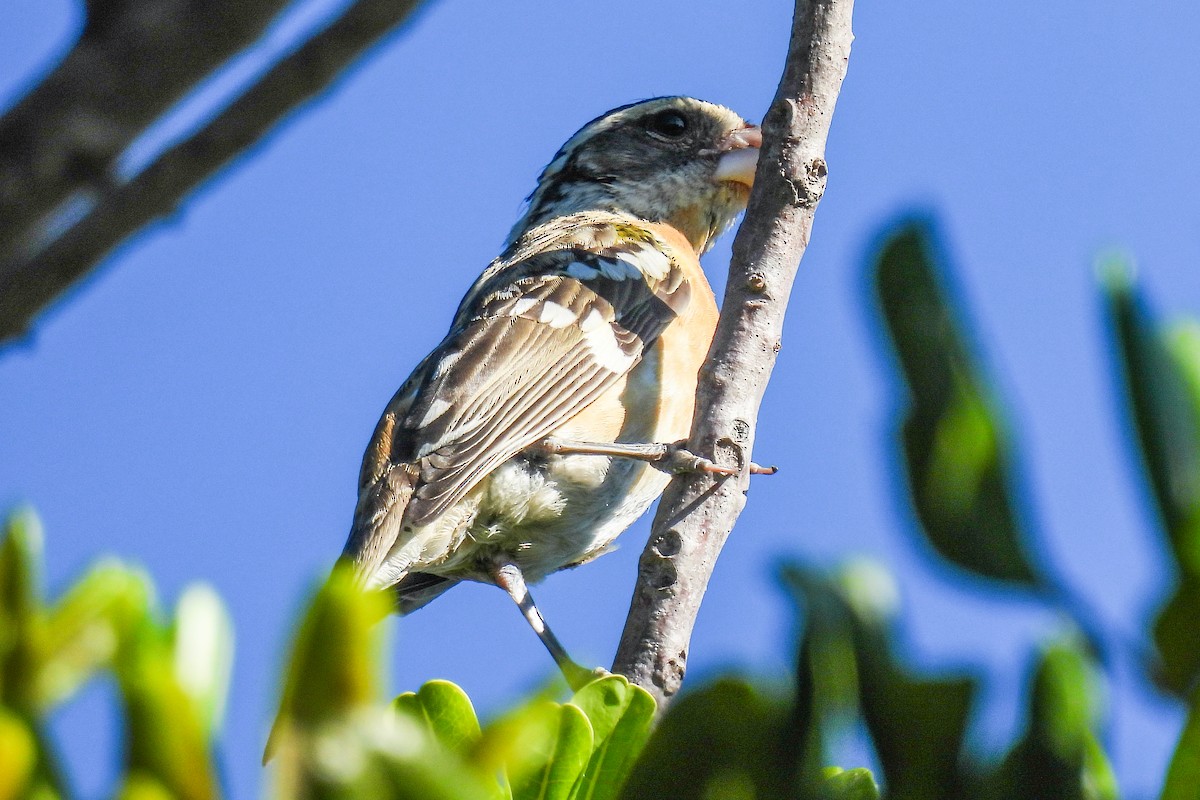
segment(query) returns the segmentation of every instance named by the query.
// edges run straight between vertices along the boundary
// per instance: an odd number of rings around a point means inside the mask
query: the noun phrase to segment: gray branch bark
[[[226,0],[93,0],[87,4],[85,25],[76,44],[42,82],[0,119],[0,266],[34,241],[37,227],[75,192],[99,187],[110,181],[117,160],[134,139],[215,68],[255,40],[289,0],[248,0],[239,3]]]
[[[409,19],[422,0],[359,0],[321,31],[284,58],[194,135],[162,153],[136,177],[118,185],[110,179],[98,187],[96,204],[79,220],[43,247],[28,250],[29,235],[0,229],[0,346],[23,334],[42,310],[86,275],[124,240],[154,220],[169,215],[186,195],[274,129],[296,108],[328,88],[361,54]],[[64,178],[52,190],[37,190],[60,201],[80,186]],[[0,209],[9,192],[9,176],[0,164]],[[116,142],[105,148],[106,171],[120,153],[111,154]],[[63,150],[47,149],[45,158],[61,158]],[[11,112],[24,114],[28,99]],[[133,137],[122,137],[121,152]],[[13,243],[27,249],[15,254]],[[42,92],[41,86],[30,97]]]
[[[741,466],[741,476],[724,479],[699,472],[675,477],[660,501],[649,540],[640,560],[638,579],[612,670],[651,692],[663,710],[682,683],[694,623],[716,560],[745,503],[756,417],[779,348],[786,303],[811,231],[815,210],[826,186],[825,146],[836,99],[846,72],[852,38],[851,23],[853,0],[797,0],[787,61],[778,90],[763,122],[764,144],[746,216],[735,240],[726,293],[715,338],[701,373],[688,449],[723,465]]]

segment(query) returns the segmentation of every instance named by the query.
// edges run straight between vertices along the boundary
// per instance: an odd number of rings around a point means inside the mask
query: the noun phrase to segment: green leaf
[[[1044,582],[1026,550],[1027,537],[1014,498],[1013,448],[945,287],[947,270],[939,266],[932,227],[925,221],[909,221],[898,226],[885,240],[875,261],[874,278],[883,316],[908,388],[909,404],[903,413],[902,436],[907,486],[921,529],[934,550],[953,564],[981,576],[1040,589]]]
[[[462,689],[453,683],[445,680],[433,680],[424,684],[416,695],[424,718],[431,732],[444,748],[461,755],[469,753],[481,737],[481,728],[470,699]]]
[[[1095,733],[1099,715],[1100,676],[1074,637],[1067,637],[1044,648],[1035,671],[1025,734],[1008,755],[981,794],[986,797],[1002,798],[1019,797],[1029,800],[1115,800],[1118,796],[1114,774]]]
[[[120,789],[117,794],[117,800],[175,800],[175,796],[159,781],[151,775],[138,771],[126,775]]]
[[[1200,675],[1200,658],[1194,645],[1200,634],[1195,612],[1200,605],[1200,365],[1200,325],[1187,322],[1164,333],[1137,290],[1130,264],[1112,259],[1102,266],[1103,286],[1129,402],[1135,438],[1161,524],[1174,557],[1180,581],[1173,596],[1162,607],[1154,623],[1154,637],[1161,663],[1156,666],[1156,679],[1168,689],[1184,696]]]
[[[1193,693],[1188,717],[1175,751],[1170,763],[1160,800],[1196,800],[1200,795],[1200,688]]]
[[[481,788],[489,793],[493,800],[510,800],[511,793],[497,782],[498,769],[485,767],[474,760],[482,737],[480,725],[469,698],[461,688],[447,680],[432,680],[423,685],[417,693],[407,692],[397,697],[392,706],[396,711],[418,722],[440,747],[462,760],[459,769],[470,769],[479,780]]]
[[[120,643],[147,618],[153,603],[153,590],[145,575],[114,560],[105,560],[93,567],[55,603],[48,616],[41,645],[42,664],[38,680],[37,700],[39,708],[48,709],[65,701],[99,669],[110,666]]]
[[[791,763],[781,763],[776,772],[797,775],[802,786],[815,786],[819,795],[823,784],[813,780],[823,759],[823,741],[856,707],[861,708],[889,785],[889,797],[905,800],[942,800],[956,787],[959,757],[975,686],[974,681],[965,677],[928,679],[909,674],[893,655],[891,623],[897,604],[897,591],[887,571],[869,561],[851,562],[833,578],[797,564],[786,564],[780,573],[806,623],[798,669],[800,680],[797,690],[798,705],[785,740],[791,740]],[[801,704],[805,697],[811,698],[807,707]]]
[[[43,627],[42,594],[40,576],[42,552],[42,533],[40,523],[32,511],[26,510],[13,514],[6,523],[3,541],[0,545],[0,702],[23,714],[32,715],[37,706],[37,681],[39,673],[38,640]]]
[[[779,782],[771,773],[775,765],[774,754],[786,708],[782,703],[768,701],[743,681],[727,678],[718,680],[689,693],[674,702],[642,751],[619,795],[626,800],[700,800],[704,798],[755,797],[755,788]]]
[[[200,800],[217,796],[217,783],[211,762],[210,743],[199,709],[180,683],[175,671],[175,660],[168,633],[148,616],[138,630],[132,630],[122,645],[116,664],[116,673],[123,700],[125,715],[126,768],[129,774],[141,773],[159,783],[180,800]]]
[[[593,751],[575,796],[580,800],[613,800],[647,740],[654,717],[656,705],[652,696],[640,687],[630,684],[624,676],[612,675],[592,681],[577,692],[569,702],[581,709],[589,719],[594,733]]]
[[[233,626],[228,613],[216,592],[207,585],[197,584],[186,588],[177,605],[173,636],[174,670],[181,687],[187,692],[199,714],[201,723],[210,740],[214,738],[223,717],[233,659]]]
[[[423,721],[382,706],[368,706],[304,729],[302,736],[290,736],[281,741],[280,763],[272,796],[288,798],[303,797],[321,800],[489,800],[495,796],[463,761],[443,748],[429,735]]]
[[[357,586],[349,565],[337,565],[315,595],[295,637],[279,712],[264,754],[264,764],[280,744],[280,738],[290,735],[292,727],[313,728],[326,721],[333,721],[354,710],[369,705],[378,696],[380,639],[378,624],[391,611],[391,599],[383,592],[362,590]]]
[[[27,796],[27,788],[33,776],[38,759],[37,741],[31,729],[20,716],[0,706],[0,753],[4,754],[0,761],[0,800],[12,800]]]
[[[1170,335],[1163,335],[1138,292],[1129,265],[1109,264],[1104,281],[1109,316],[1115,331],[1119,354],[1127,388],[1137,441],[1159,514],[1182,573],[1200,577],[1200,411],[1200,362],[1200,336],[1193,325],[1180,328]]]
[[[878,788],[869,770],[862,768],[843,770],[836,768],[829,768],[825,773],[823,781],[818,790],[818,800],[878,800],[880,796]]]
[[[508,772],[514,800],[568,800],[591,755],[593,743],[592,729],[587,717],[578,707],[568,704],[556,707],[553,716],[555,720],[553,735],[540,739],[543,746],[524,753],[521,761],[515,764],[510,762]]]
[[[1200,577],[1184,576],[1176,587],[1173,594],[1157,613],[1153,623],[1153,635],[1158,657],[1157,663],[1153,665],[1153,678],[1158,685],[1181,695],[1200,678],[1200,649],[1196,645],[1200,632]]]
[[[787,797],[794,789],[809,797],[819,786],[829,738],[847,725],[857,711],[858,676],[853,645],[850,609],[834,583],[825,575],[797,564],[783,566],[780,574],[796,605],[798,626],[802,631],[796,667],[796,683],[791,711],[772,751],[775,762],[769,773],[775,793]]]
[[[964,739],[979,680],[969,675],[929,677],[912,673],[895,655],[893,618],[896,612],[896,590],[889,575],[878,565],[862,561],[849,564],[839,576],[838,586],[853,612],[855,648],[858,666],[861,708],[885,776],[890,800],[942,800],[957,793],[960,781],[959,769]]]

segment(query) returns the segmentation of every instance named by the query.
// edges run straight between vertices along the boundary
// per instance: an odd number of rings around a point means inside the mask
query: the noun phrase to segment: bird
[[[623,105],[594,118],[568,139],[545,168],[499,255],[468,289],[443,340],[422,360],[387,404],[364,454],[352,526],[341,557],[364,588],[392,591],[398,614],[412,613],[463,580],[494,584],[509,593],[573,687],[592,674],[571,660],[537,608],[527,587],[556,571],[584,564],[611,549],[614,542],[662,493],[682,451],[690,467],[730,473],[680,449],[692,423],[697,376],[715,333],[717,303],[698,260],[746,207],[762,140],[760,129],[726,107],[685,96],[668,96]]]

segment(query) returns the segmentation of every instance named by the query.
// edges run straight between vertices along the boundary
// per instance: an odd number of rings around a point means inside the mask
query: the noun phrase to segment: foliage
[[[460,798],[467,800],[606,800],[649,797],[677,798],[794,797],[799,787],[809,787],[807,796],[852,799],[876,797],[873,781],[859,770],[825,776],[818,770],[798,771],[804,739],[780,737],[791,717],[792,699],[770,699],[743,680],[721,680],[690,695],[674,706],[651,735],[656,706],[650,694],[617,675],[598,676],[563,703],[539,695],[481,726],[468,697],[453,683],[435,680],[384,705],[378,698],[380,671],[375,659],[362,656],[378,650],[378,618],[388,605],[385,595],[356,591],[347,573],[338,569],[318,592],[304,620],[291,657],[284,699],[268,755],[277,760],[275,794],[282,797]],[[299,699],[319,696],[319,703]]]
[[[121,694],[125,716],[123,784],[117,794],[126,797],[209,798],[217,793],[212,749],[224,702],[232,651],[232,632],[226,613],[212,590],[199,586],[186,590],[171,621],[163,621],[148,580],[138,571],[113,560],[97,565],[54,603],[46,601],[41,586],[41,529],[31,512],[21,512],[9,519],[0,547],[0,745],[0,752],[14,756],[0,759],[0,798],[17,797],[57,798],[67,796],[66,783],[44,729],[47,716],[101,669],[112,670]]]
[[[959,575],[1001,583],[1060,612],[1067,623],[1031,657],[1023,728],[1002,754],[980,752],[969,737],[985,677],[968,670],[933,674],[910,667],[892,578],[878,565],[856,561],[830,572],[791,562],[780,568],[781,584],[794,605],[797,637],[795,673],[785,685],[729,675],[689,689],[658,720],[652,696],[620,676],[602,675],[563,701],[549,689],[482,723],[460,687],[438,680],[388,701],[379,656],[388,596],[359,590],[339,568],[317,589],[293,640],[277,720],[267,745],[272,794],[282,798],[431,798],[435,800],[743,800],[869,800],[881,796],[870,771],[826,767],[849,731],[864,731],[892,800],[1112,799],[1119,796],[1104,742],[1105,654],[1125,645],[1088,620],[1083,607],[1038,553],[1016,437],[975,349],[967,313],[954,299],[950,266],[928,220],[903,220],[882,238],[872,261],[871,278],[904,384],[895,408],[897,460],[920,540]],[[166,620],[145,575],[113,560],[99,564],[56,600],[46,599],[40,582],[41,532],[35,516],[23,511],[11,517],[0,548],[0,799],[70,795],[44,726],[47,715],[101,670],[113,673],[124,711],[124,773],[115,794],[123,798],[209,798],[221,793],[212,760],[232,653],[232,629],[217,597],[205,587],[189,588]],[[1101,285],[1129,410],[1131,438],[1177,579],[1138,650],[1145,678],[1191,704],[1191,712],[1164,783],[1163,800],[1197,797],[1200,776],[1200,488],[1200,324],[1161,325],[1140,296],[1128,265],[1115,260],[1101,269]]]
[[[1100,674],[1093,656],[1107,647],[1101,631],[1091,630],[1081,608],[1046,565],[1034,561],[1016,482],[1022,471],[996,399],[968,345],[969,336],[951,302],[949,269],[929,220],[908,219],[889,229],[877,251],[872,272],[891,340],[906,381],[907,400],[901,404],[904,471],[921,534],[950,564],[981,577],[1028,587],[1089,633],[1085,643],[1078,634],[1045,646],[1032,678],[1026,732],[993,775],[976,782],[974,766],[955,776],[933,775],[911,794],[900,793],[902,777],[889,767],[888,741],[913,748],[903,736],[876,738],[887,779],[897,796],[934,797],[968,796],[993,797],[1116,797],[1116,785],[1095,731],[1102,721],[1098,705]],[[1150,680],[1180,696],[1193,695],[1192,714],[1172,764],[1163,797],[1196,797],[1200,758],[1195,688],[1200,672],[1200,510],[1200,325],[1191,322],[1165,327],[1154,318],[1137,289],[1130,265],[1116,259],[1101,264],[1100,279],[1124,392],[1128,397],[1134,440],[1178,578],[1174,592],[1151,625],[1155,656],[1142,666]],[[969,687],[961,684],[932,692],[929,702],[915,704],[929,712],[935,694],[950,704],[939,720],[958,720]],[[873,715],[872,729],[897,723],[906,710],[894,706]],[[937,763],[909,755],[903,763]],[[947,788],[934,795],[925,791],[934,784]]]

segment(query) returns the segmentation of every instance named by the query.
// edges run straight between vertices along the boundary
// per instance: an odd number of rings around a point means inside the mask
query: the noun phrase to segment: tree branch
[[[116,161],[134,139],[215,68],[255,40],[289,0],[201,0],[91,0],[86,5],[86,21],[79,39],[60,63],[43,80],[0,119],[0,271],[36,239],[38,227],[75,192],[101,186],[111,178]]]
[[[797,0],[787,61],[779,88],[763,123],[764,144],[746,217],[735,239],[723,309],[713,343],[702,371],[688,450],[741,469],[740,477],[722,478],[702,473],[676,476],[660,501],[649,540],[640,560],[638,580],[612,670],[652,692],[662,710],[682,683],[692,629],[715,562],[744,504],[757,412],[778,351],[786,305],[826,182],[825,145],[836,99],[848,65],[853,0]]]
[[[251,87],[190,138],[168,149],[135,177],[102,193],[94,207],[72,226],[38,252],[6,265],[0,257],[0,346],[25,332],[37,314],[84,276],[126,238],[154,220],[172,213],[182,198],[275,128],[297,107],[329,87],[359,55],[409,19],[422,0],[359,0],[319,33],[276,64]]]

